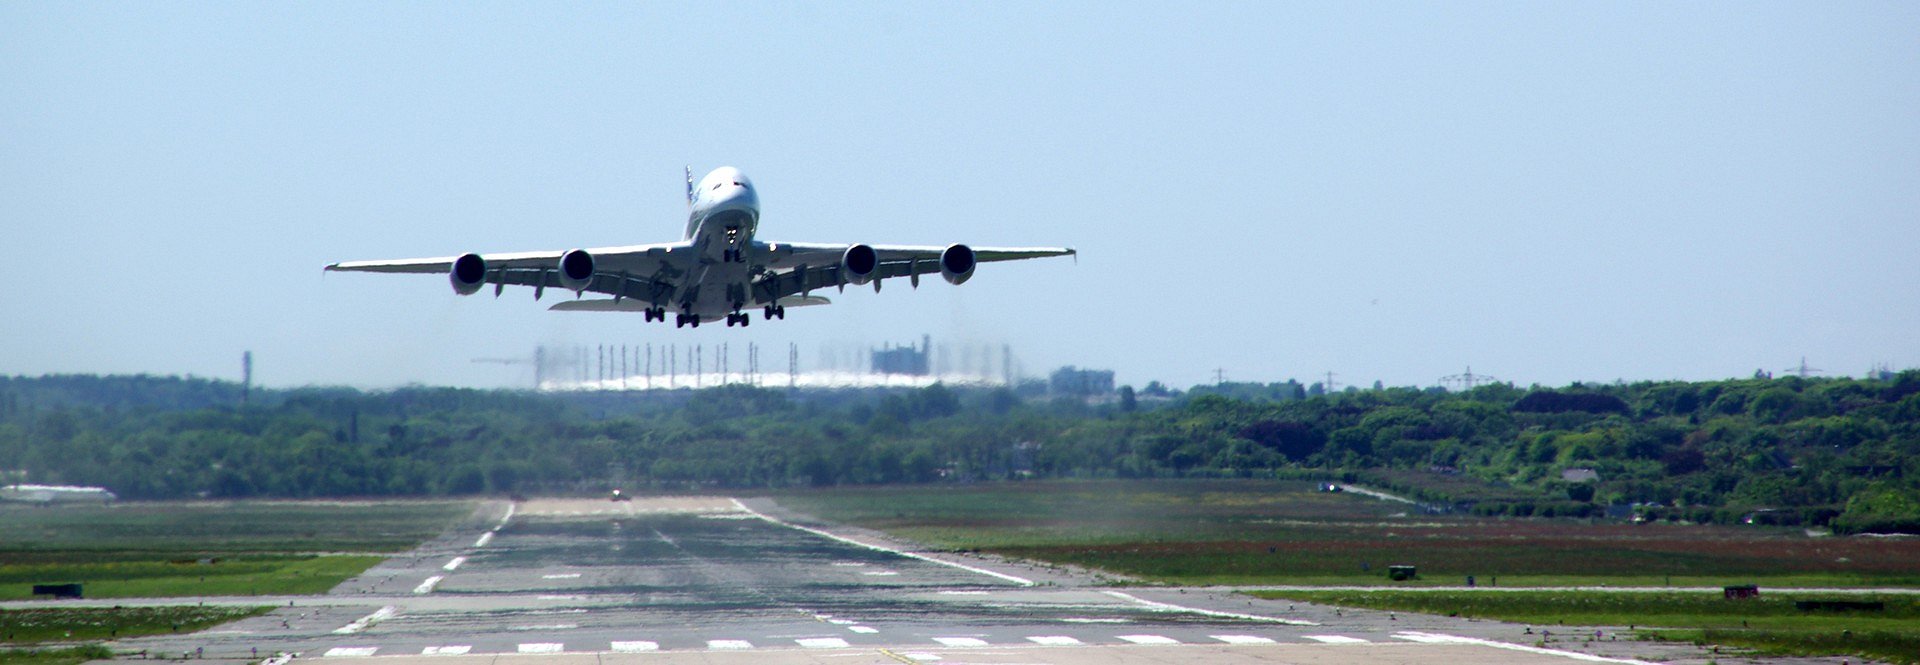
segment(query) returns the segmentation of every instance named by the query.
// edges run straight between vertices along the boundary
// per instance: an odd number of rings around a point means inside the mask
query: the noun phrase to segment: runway
[[[1685,655],[1643,643],[1569,640],[1541,645],[1519,625],[1292,605],[1203,590],[1113,587],[1085,574],[987,558],[920,552],[874,533],[811,521],[765,501],[683,497],[632,501],[542,500],[496,506],[497,516],[383,563],[321,597],[267,599],[281,608],[270,614],[198,634],[126,640],[114,646],[166,656],[189,652],[209,658],[266,658],[280,652],[341,665],[354,660],[547,665],[626,662],[957,663],[1227,662],[1384,664],[1438,662],[1513,663],[1618,662]],[[258,603],[260,599],[217,598],[187,602]]]

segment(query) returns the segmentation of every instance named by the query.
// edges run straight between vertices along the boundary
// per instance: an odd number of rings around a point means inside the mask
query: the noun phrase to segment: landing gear
[[[765,319],[770,320],[777,318],[784,320],[784,306],[776,305],[768,305],[763,308],[763,315]]]
[[[682,313],[676,314],[676,328],[690,326],[695,328],[699,327],[701,320],[700,316],[698,315],[683,311]],[[664,312],[661,319],[664,320]]]
[[[646,322],[660,321],[664,322],[665,312],[664,308],[656,307],[644,309],[643,315]]]
[[[738,248],[723,249],[723,253],[722,262],[745,263],[744,252]]]
[[[731,327],[738,325],[742,327],[747,327],[750,323],[751,319],[750,315],[744,313],[736,312],[727,315],[727,325]]]

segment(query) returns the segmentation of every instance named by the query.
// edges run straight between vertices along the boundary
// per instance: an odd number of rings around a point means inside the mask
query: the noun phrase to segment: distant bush
[[[1519,400],[1512,407],[1514,411],[1540,413],[1586,412],[1591,413],[1627,413],[1628,405],[1619,398],[1610,395],[1586,393],[1562,393],[1553,391],[1541,390],[1530,393]]]

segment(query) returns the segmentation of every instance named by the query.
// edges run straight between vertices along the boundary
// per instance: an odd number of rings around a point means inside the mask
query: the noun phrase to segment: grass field
[[[165,607],[67,608],[0,610],[0,641],[11,645],[113,639],[167,633],[189,633],[220,624],[269,612],[271,607],[220,607],[169,606]]]
[[[100,645],[86,645],[86,646],[39,649],[18,649],[0,648],[0,665],[71,665],[96,660],[105,660],[113,657],[112,651]]]
[[[44,506],[0,505],[0,599],[30,598],[32,584],[83,583],[87,597],[296,594],[321,593],[384,559],[383,554],[404,550],[437,535],[473,511],[470,501],[344,502],[253,501],[108,504],[104,506]]]
[[[1727,600],[1717,593],[1647,593],[1576,591],[1531,592],[1409,591],[1290,591],[1256,592],[1257,596],[1332,605],[1492,619],[1531,624],[1552,632],[1559,626],[1603,626],[1630,627],[1637,637],[1697,642],[1701,644],[1734,646],[1775,655],[1856,655],[1896,663],[1920,665],[1920,598],[1912,595],[1848,595],[1844,599],[1878,601],[1885,604],[1884,611],[1800,611],[1794,601],[1833,599],[1826,595],[1789,592],[1764,592],[1759,599]],[[1562,630],[1556,640],[1584,639]]]
[[[1460,585],[1468,575],[1503,586],[1712,586],[1747,583],[1801,586],[1920,585],[1920,540],[1817,537],[1783,528],[1606,523],[1422,515],[1407,505],[1346,494],[1319,493],[1310,482],[1239,480],[1168,480],[1164,481],[1050,481],[959,486],[901,486],[786,492],[774,495],[784,505],[831,520],[892,532],[936,547],[988,551],[1030,559],[1087,566],[1153,581],[1183,584]],[[1421,579],[1396,583],[1385,579],[1386,565],[1418,565]]]

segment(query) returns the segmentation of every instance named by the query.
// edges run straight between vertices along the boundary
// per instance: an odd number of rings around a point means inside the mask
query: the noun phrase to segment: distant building
[[[0,501],[10,501],[45,504],[60,503],[106,503],[118,499],[114,493],[101,487],[61,486],[22,484],[0,486]]]
[[[1111,394],[1114,390],[1114,373],[1110,370],[1081,369],[1071,366],[1065,366],[1053,372],[1049,382],[1049,390],[1053,395],[1060,396],[1093,397]]]
[[[1562,470],[1561,476],[1564,481],[1577,483],[1596,482],[1599,480],[1599,475],[1594,469],[1588,468],[1574,468]]]
[[[886,348],[872,351],[870,356],[873,372],[879,374],[897,374],[919,376],[929,375],[930,371],[929,357],[931,348],[930,336],[923,336],[921,348],[916,349],[911,345],[896,347],[891,345]]]

